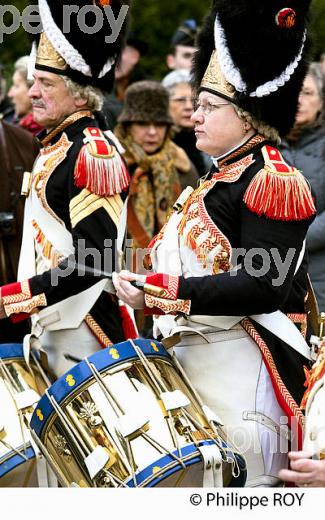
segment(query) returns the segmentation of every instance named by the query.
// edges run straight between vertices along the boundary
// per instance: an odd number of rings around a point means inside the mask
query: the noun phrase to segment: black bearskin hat
[[[198,37],[198,50],[194,59],[194,80],[196,90],[205,89],[228,99],[247,111],[258,120],[272,126],[282,135],[286,134],[293,125],[297,108],[298,97],[307,69],[307,54],[310,47],[306,30],[311,0],[214,0],[211,10],[205,20]],[[215,82],[210,74],[223,75],[227,87],[219,89],[220,78]]]
[[[111,91],[114,81],[114,70],[124,44],[127,28],[128,12],[125,17],[121,29],[115,38],[110,24],[106,15],[105,8],[111,7],[115,20],[119,18],[123,5],[129,8],[130,0],[76,0],[72,1],[56,0],[38,0],[39,10],[43,31],[39,39],[35,67],[37,69],[65,75],[81,85],[92,85],[106,91]],[[68,25],[66,12],[69,7],[77,8],[76,12],[71,12]],[[83,13],[81,18],[84,22],[87,30],[85,31],[77,17],[79,12]]]

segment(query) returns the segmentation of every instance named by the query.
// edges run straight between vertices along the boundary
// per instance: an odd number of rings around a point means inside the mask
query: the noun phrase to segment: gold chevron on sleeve
[[[103,197],[92,193],[85,189],[83,189],[79,194],[70,201],[70,216],[72,228],[75,228],[77,224],[97,210],[103,208],[108,214],[117,228],[118,226],[121,213],[123,206],[123,202],[119,194],[112,196]]]

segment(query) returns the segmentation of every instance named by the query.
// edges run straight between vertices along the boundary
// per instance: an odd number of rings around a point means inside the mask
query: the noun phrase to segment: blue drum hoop
[[[169,455],[165,455],[148,466],[135,475],[137,486],[150,488],[155,486],[170,476],[182,470],[183,468],[176,460]],[[190,444],[181,448],[181,452],[186,469],[187,468],[195,464],[202,463],[202,458],[195,444]],[[240,469],[238,477],[233,476],[229,487],[243,487],[245,484],[247,475],[245,462],[241,456],[237,454],[235,454],[236,461]],[[213,441],[201,441],[198,443],[198,447],[214,445]],[[136,488],[133,479],[129,479],[126,483],[127,486],[131,488]],[[178,455],[178,451],[173,451],[174,455]],[[161,468],[161,471],[157,472],[157,468]],[[222,443],[225,448],[227,447],[225,443]],[[153,477],[156,472],[157,476]]]
[[[24,359],[23,346],[23,344],[15,343],[9,343],[5,344],[0,344],[0,358],[4,360],[14,359],[19,358]]]
[[[8,473],[20,465],[28,461],[25,459],[31,460],[35,457],[35,453],[29,441],[26,444],[27,449],[24,453],[24,458],[13,450],[12,450],[6,455],[0,458],[0,479]],[[19,359],[24,360],[23,345],[17,343],[0,344],[0,359],[4,360]],[[16,449],[23,451],[23,446],[20,446]]]
[[[0,458],[0,479],[8,473],[20,465],[25,463],[35,458],[35,452],[28,441],[26,444],[27,449],[24,453],[24,457],[11,450],[7,456]],[[16,448],[23,451],[23,446]]]
[[[77,391],[81,385],[83,385],[93,378],[93,374],[90,369],[87,363],[83,360],[73,367],[57,380],[48,390],[48,395],[45,394],[40,400],[31,418],[30,426],[35,432],[40,439],[43,432],[47,425],[48,421],[55,412],[55,410],[48,396],[53,396],[58,404],[60,404]],[[99,373],[101,373],[111,367],[117,366],[128,361],[140,359],[130,341],[125,341],[102,350],[93,354],[87,358],[89,362],[93,364]],[[148,358],[152,357],[165,359],[171,362],[171,357],[161,343],[153,340],[143,339],[135,339],[134,342]]]

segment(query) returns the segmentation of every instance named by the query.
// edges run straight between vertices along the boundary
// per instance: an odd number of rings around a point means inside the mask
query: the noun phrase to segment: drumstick
[[[72,361],[76,363],[78,363],[82,361],[82,359],[76,357],[71,355],[68,353],[64,353],[64,358],[67,360]]]
[[[79,263],[75,261],[74,257],[66,257],[58,266],[58,268],[62,268],[71,267],[75,269],[85,275],[98,278],[112,280],[113,276],[113,273],[101,270]],[[133,280],[135,281],[130,281],[131,285],[141,290],[145,290],[145,282],[138,280]]]

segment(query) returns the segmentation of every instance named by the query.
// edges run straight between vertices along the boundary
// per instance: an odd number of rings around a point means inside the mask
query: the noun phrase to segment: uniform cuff
[[[17,282],[3,286],[1,289],[1,293],[4,310],[7,317],[10,317],[12,322],[18,322],[28,318],[33,311],[39,307],[43,307],[47,305],[46,297],[44,293],[34,296],[32,294],[30,288],[29,281],[26,280],[22,282]]]
[[[146,277],[145,287],[144,289],[146,294],[149,294],[156,297],[163,298],[169,300],[178,300],[179,277],[165,274],[157,273],[159,274],[151,274]]]
[[[172,314],[176,314],[180,313],[188,315],[190,314],[191,302],[190,300],[183,300],[179,299],[175,300],[170,300],[163,298],[157,297],[147,294],[145,296],[145,307],[144,311],[146,315],[150,314],[157,315]]]

